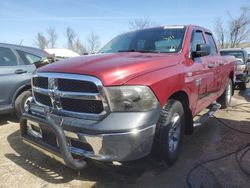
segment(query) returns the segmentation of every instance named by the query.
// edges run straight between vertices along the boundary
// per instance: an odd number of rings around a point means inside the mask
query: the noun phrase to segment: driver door
[[[196,113],[200,112],[203,109],[208,106],[211,102],[209,99],[210,95],[214,92],[214,68],[215,66],[213,61],[212,63],[209,55],[206,56],[198,57],[192,59],[193,63],[193,70],[192,74],[195,81],[197,103],[196,106]],[[206,42],[203,31],[201,30],[194,30],[193,32],[190,47],[191,45],[191,54],[197,50],[197,45],[204,44],[206,44]]]

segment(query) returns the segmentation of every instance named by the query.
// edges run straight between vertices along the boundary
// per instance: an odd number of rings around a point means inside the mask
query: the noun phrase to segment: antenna
[[[21,46],[23,42],[23,39],[22,39],[19,44]]]

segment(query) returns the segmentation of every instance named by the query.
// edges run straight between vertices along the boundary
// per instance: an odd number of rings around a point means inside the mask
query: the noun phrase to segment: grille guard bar
[[[45,119],[44,119],[37,117],[32,116],[26,113],[24,113],[21,118],[20,121],[20,126],[25,126],[27,119],[28,119],[50,126],[51,129],[53,130],[57,137],[60,150],[61,156],[63,159],[65,164],[70,167],[79,170],[85,168],[87,165],[86,161],[82,160],[78,160],[73,158],[70,151],[65,135],[62,129],[54,120],[49,117],[48,117]],[[25,133],[21,131],[21,136],[24,136]]]

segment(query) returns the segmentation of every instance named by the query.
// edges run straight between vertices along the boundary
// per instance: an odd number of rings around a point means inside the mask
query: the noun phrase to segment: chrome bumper
[[[88,135],[80,133],[77,134],[79,139],[88,144],[93,148],[93,152],[85,152],[80,149],[72,148],[71,152],[85,157],[102,161],[126,161],[135,160],[143,157],[149,154],[151,150],[152,145],[155,131],[155,124],[146,128],[139,130],[135,129],[129,132],[119,133],[106,134],[96,135]]]
[[[51,126],[51,122],[45,119],[28,114],[24,114],[21,119],[21,135],[25,142],[32,146],[41,151],[45,154],[71,167],[78,169],[83,168],[83,164],[80,168],[74,165],[74,160],[77,160],[79,163],[79,158],[84,161],[84,158],[88,158],[107,162],[118,161],[120,162],[134,160],[144,157],[150,153],[154,137],[155,131],[155,124],[142,129],[133,129],[129,131],[120,133],[103,134],[93,135],[76,132],[66,131],[62,129],[62,126],[56,125]],[[46,129],[55,129],[51,127],[54,127],[60,131],[54,130],[53,131],[55,134],[57,141],[58,147],[54,147],[43,141],[41,127],[46,127]],[[80,143],[84,144],[88,144],[91,148],[91,150],[81,147],[77,147],[70,144],[69,140],[74,140]],[[63,147],[65,151],[63,151],[62,151]]]

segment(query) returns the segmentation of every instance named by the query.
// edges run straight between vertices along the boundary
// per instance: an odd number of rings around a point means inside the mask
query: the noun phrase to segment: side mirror
[[[210,46],[206,44],[197,44],[196,49],[196,51],[192,52],[192,56],[193,58],[205,56],[209,55],[211,50]]]
[[[49,62],[48,60],[42,60],[32,63],[37,67],[35,68],[39,68],[50,63]]]
[[[34,62],[34,65],[37,67],[35,68],[39,68],[43,66],[54,62],[55,60],[56,62],[56,58],[52,55],[53,56],[49,56],[46,58],[41,59],[40,61]]]

